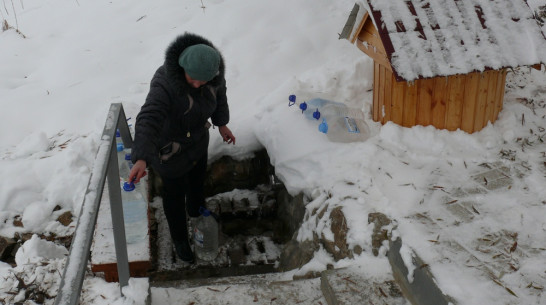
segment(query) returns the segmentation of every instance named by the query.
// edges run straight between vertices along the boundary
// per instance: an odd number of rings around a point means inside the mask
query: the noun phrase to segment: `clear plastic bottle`
[[[305,99],[299,98],[299,108],[307,119],[312,120],[319,120],[324,117],[322,112],[325,107],[332,106],[329,108],[335,109],[339,112],[348,108],[345,104],[324,99],[320,98]],[[295,95],[289,95],[289,102],[290,100],[289,106],[294,105],[298,99]]]
[[[359,120],[364,120],[365,118],[364,112],[361,109],[348,107],[346,105],[337,103],[330,103],[325,105],[319,109],[321,119],[322,118],[326,118],[326,119],[330,118],[339,117],[348,117]]]
[[[131,161],[131,157],[130,153],[125,152],[128,150],[124,150],[126,151],[118,152],[118,160],[119,172],[121,180],[126,180],[128,177],[131,169],[133,165]]]
[[[198,210],[201,214],[196,220],[194,227],[194,247],[196,256],[201,260],[210,261],[214,260],[218,254],[218,224],[208,209],[202,207]]]
[[[118,167],[121,179],[122,180],[126,179],[128,176],[130,168],[127,168],[127,163],[125,159],[125,151],[123,142],[121,138],[119,130],[116,130],[116,146],[118,163]]]
[[[137,243],[143,241],[148,234],[148,212],[147,203],[140,190],[139,191],[139,186],[132,183],[124,182],[122,189],[122,202],[125,226],[126,240],[128,244]]]
[[[322,122],[319,126],[319,131],[326,134],[329,140],[333,142],[338,142],[345,143],[363,141],[369,138],[369,127],[363,119],[354,118],[346,116],[337,116],[339,117],[328,118],[324,118]]]
[[[125,158],[124,156],[125,161],[127,164],[129,168],[129,170],[131,170],[133,166],[133,164],[131,158],[131,154],[129,150],[127,148],[125,151]]]
[[[124,146],[119,129],[117,129],[116,132],[116,147],[118,152],[122,151],[124,150]]]

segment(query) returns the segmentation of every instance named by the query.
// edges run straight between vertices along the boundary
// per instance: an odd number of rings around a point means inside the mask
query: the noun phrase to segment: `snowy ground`
[[[110,103],[122,102],[129,117],[134,118],[145,99],[152,73],[163,62],[163,53],[168,43],[185,30],[201,34],[216,44],[226,58],[228,91],[232,119],[229,125],[237,138],[237,145],[224,145],[214,129],[211,134],[210,159],[226,154],[243,159],[262,146],[267,149],[277,173],[293,195],[303,191],[309,199],[307,218],[299,233],[299,239],[312,238],[313,233],[332,236],[326,216],[319,220],[313,211],[341,206],[349,224],[348,246],[360,245],[365,251],[353,260],[334,261],[322,248],[308,265],[285,276],[325,269],[328,263],[336,267],[357,266],[364,269],[379,268],[371,252],[371,229],[366,219],[369,212],[381,212],[397,220],[399,234],[405,245],[421,256],[429,265],[441,288],[460,304],[545,304],[546,221],[543,216],[546,203],[546,147],[543,142],[546,134],[546,73],[525,68],[509,72],[504,107],[496,123],[475,134],[437,130],[430,127],[401,128],[393,124],[380,125],[370,119],[373,62],[348,42],[337,38],[354,3],[349,0],[254,1],[230,0],[128,2],[124,1],[49,1],[27,0],[2,3],[0,19],[13,28],[0,32],[0,137],[0,176],[0,235],[10,237],[23,233],[63,236],[72,234],[77,218],[67,227],[55,220],[66,211],[78,216]],[[0,303],[11,304],[29,299],[52,305],[67,249],[32,236],[18,251],[15,266],[0,262]],[[372,134],[365,143],[334,144],[317,131],[317,123],[306,120],[296,109],[287,107],[289,94],[330,99],[363,109]],[[148,283],[144,280],[132,280],[123,299],[117,286],[89,273],[84,284],[82,304],[131,304],[140,298]],[[508,187],[489,189],[482,178],[484,192],[471,191],[486,166],[502,167],[511,179]],[[486,265],[507,267],[490,278],[452,249],[446,242],[455,241]],[[472,217],[462,219],[449,208],[455,203],[468,209]],[[529,1],[533,9],[546,4],[544,0]],[[241,290],[225,296],[236,301]],[[462,201],[474,203],[466,207]]]

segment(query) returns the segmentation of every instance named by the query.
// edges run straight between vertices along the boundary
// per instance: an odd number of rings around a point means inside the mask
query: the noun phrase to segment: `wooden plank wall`
[[[431,125],[437,128],[453,131],[459,129],[472,133],[480,130],[490,122],[495,122],[502,108],[507,69],[472,73],[465,75],[458,75],[417,80],[411,83],[396,81],[390,67],[385,67],[376,61],[374,67],[374,85],[373,120],[384,123],[390,121],[405,127],[411,127],[417,125],[427,126]]]

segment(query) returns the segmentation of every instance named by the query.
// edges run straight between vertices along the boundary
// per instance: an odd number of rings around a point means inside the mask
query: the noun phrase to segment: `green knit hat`
[[[192,79],[203,81],[210,81],[219,73],[220,55],[218,51],[208,45],[202,44],[198,44],[187,47],[179,57],[178,63]]]

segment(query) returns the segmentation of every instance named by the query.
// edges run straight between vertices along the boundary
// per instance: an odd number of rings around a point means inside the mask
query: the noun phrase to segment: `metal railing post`
[[[108,176],[108,182],[116,257],[121,291],[124,286],[128,285],[129,273],[129,267],[125,234],[119,175],[119,171],[115,138],[116,128],[120,129],[122,139],[126,147],[132,148],[132,140],[121,103],[113,103],[110,107],[93,168],[82,205],[76,228],[74,232],[72,242],[55,301],[55,305],[78,305],[86,269],[88,264],[93,235],[106,179]]]
[[[109,158],[109,165],[107,172],[109,194],[114,241],[120,290],[123,296],[122,288],[128,285],[129,276],[130,276],[125,230],[121,192],[118,166],[117,150],[112,149]],[[115,138],[113,144],[115,147]]]

